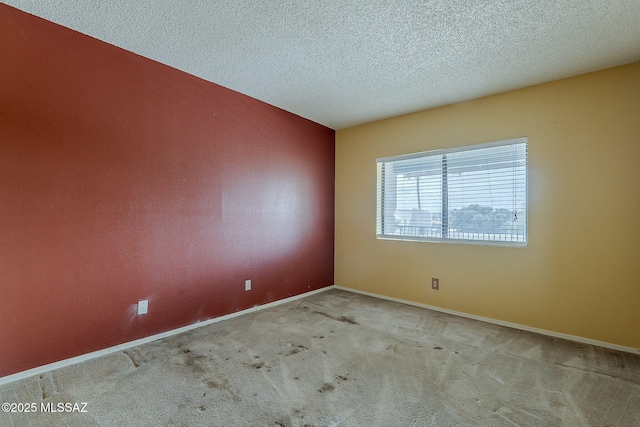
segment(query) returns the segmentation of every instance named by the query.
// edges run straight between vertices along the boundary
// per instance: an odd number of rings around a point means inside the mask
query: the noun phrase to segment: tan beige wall
[[[336,221],[335,284],[341,286],[519,324],[640,349],[640,62],[629,65],[354,127],[338,131],[336,137]],[[529,144],[529,246],[523,249],[503,247],[376,240],[376,158],[414,152],[506,139],[527,135]],[[430,277],[441,278],[440,291],[430,290]]]

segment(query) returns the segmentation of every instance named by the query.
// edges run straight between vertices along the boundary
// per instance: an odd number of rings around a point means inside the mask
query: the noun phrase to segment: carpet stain
[[[336,320],[343,322],[353,324],[360,324],[351,316],[341,316]]]
[[[221,383],[211,378],[205,378],[203,380],[209,389],[214,389],[219,391],[227,393],[232,399],[236,403],[241,401],[241,399],[235,392],[230,383],[228,379],[224,379]]]
[[[275,421],[273,425],[277,427],[291,427],[292,425],[289,420],[285,419],[279,419]]]
[[[124,354],[128,356],[131,360],[135,368],[137,368],[140,366],[136,359],[133,356],[130,352],[126,351],[124,351]]]
[[[321,393],[327,392],[331,392],[335,390],[335,385],[332,383],[324,383],[320,389],[318,391]]]
[[[350,316],[334,316],[324,312],[316,311],[314,311],[311,313],[321,315],[328,318],[345,323],[354,324],[356,325],[359,324],[355,319],[354,317]],[[334,331],[329,331],[332,332]]]
[[[303,345],[291,345],[293,346],[289,351],[287,355],[288,356],[293,355],[299,353],[303,351],[308,351],[308,347],[307,347]]]
[[[40,375],[40,385],[42,393],[42,399],[44,400],[48,398],[49,396],[47,392],[46,393],[45,385],[43,381],[44,377],[43,375]]]
[[[399,350],[399,346],[398,344],[394,344],[386,347],[387,352],[388,351],[392,351],[395,354],[397,354]]]
[[[188,367],[196,373],[202,373],[206,371],[196,359],[200,359],[207,356],[194,356],[190,351],[186,353],[182,351],[171,358],[171,362],[175,365],[184,366],[186,365]]]

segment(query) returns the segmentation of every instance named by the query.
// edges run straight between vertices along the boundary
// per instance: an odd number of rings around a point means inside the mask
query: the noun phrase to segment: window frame
[[[443,149],[439,149],[393,156],[384,157],[376,159],[377,180],[376,199],[376,239],[382,240],[413,241],[435,243],[447,243],[524,248],[528,247],[529,241],[529,155],[528,136],[509,139]],[[384,187],[384,168],[386,162],[401,161],[463,152],[524,143],[525,153],[524,159],[525,163],[524,180],[525,196],[524,241],[510,241],[469,239],[445,237],[437,237],[408,235],[382,234],[383,223],[384,199],[383,191]],[[441,171],[443,179],[439,187],[444,201],[449,198],[444,196],[447,185],[447,178],[446,163],[442,163],[446,167]],[[448,216],[448,207],[443,203],[441,214]],[[448,229],[445,225],[442,230]]]

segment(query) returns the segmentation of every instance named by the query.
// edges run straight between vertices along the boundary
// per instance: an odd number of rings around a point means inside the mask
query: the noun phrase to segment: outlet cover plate
[[[437,278],[432,278],[432,282],[431,287],[433,290],[439,290],[439,279]]]
[[[137,314],[140,315],[147,314],[148,312],[148,300],[141,300],[138,302],[137,309]]]
[[[251,280],[245,280],[245,291],[250,291],[251,289]]]

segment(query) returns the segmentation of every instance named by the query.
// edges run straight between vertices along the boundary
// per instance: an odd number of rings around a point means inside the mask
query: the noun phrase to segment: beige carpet
[[[0,387],[0,402],[36,404],[36,413],[0,413],[0,426],[457,426],[577,426],[640,427],[640,356],[538,335],[337,290],[332,290],[225,321],[152,343]],[[42,412],[41,404],[55,408],[59,403],[86,403],[85,412]]]

